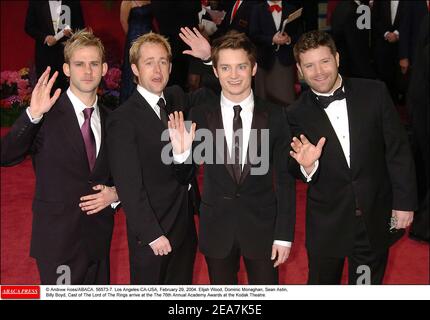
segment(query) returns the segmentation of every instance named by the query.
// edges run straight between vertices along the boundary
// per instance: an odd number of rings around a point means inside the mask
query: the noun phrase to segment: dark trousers
[[[39,272],[41,283],[41,285],[106,285],[110,284],[110,269],[109,256],[102,260],[92,260],[87,258],[85,254],[79,254],[72,259],[63,263],[55,263],[43,261],[36,259],[37,265]],[[64,281],[66,273],[70,270],[70,284]]]
[[[240,249],[235,245],[227,258],[219,259],[212,258],[205,256],[208,267],[210,281],[212,285],[238,285],[238,279],[237,275],[240,268],[240,257],[241,259]],[[253,285],[276,285],[279,283],[278,278],[278,268],[273,268],[274,261],[267,259],[249,259],[244,256],[244,261],[248,277],[248,284]]]
[[[134,243],[129,245],[130,257],[130,283],[133,285],[192,285],[193,270],[197,245],[195,226],[179,247],[173,249],[168,255],[160,256],[156,256],[150,246],[146,245],[142,247],[138,246]]]
[[[388,250],[384,252],[375,252],[371,249],[365,225],[362,217],[357,215],[353,252],[348,258],[348,272],[350,285],[367,283],[363,278],[368,270],[370,270],[370,284],[382,284],[388,258]],[[341,283],[342,274],[345,258],[321,256],[308,251],[309,267],[309,273],[308,284],[313,285],[336,285]]]

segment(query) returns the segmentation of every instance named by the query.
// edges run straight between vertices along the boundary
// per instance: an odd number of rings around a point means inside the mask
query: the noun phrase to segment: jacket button
[[[88,183],[91,184],[93,183],[93,180],[88,180]]]

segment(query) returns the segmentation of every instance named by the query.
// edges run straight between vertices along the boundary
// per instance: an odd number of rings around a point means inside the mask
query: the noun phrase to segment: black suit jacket
[[[161,155],[164,147],[169,144],[168,137],[166,141],[161,141],[161,136],[165,128],[161,121],[151,107],[136,89],[132,96],[122,105],[111,114],[108,123],[108,150],[113,179],[127,218],[128,234],[129,240],[134,241],[133,245],[141,247],[145,246],[159,237],[165,235],[174,249],[178,247],[186,236],[191,234],[194,227],[192,211],[188,209],[188,184],[182,184],[178,182],[176,171],[182,167],[162,163]],[[181,110],[177,105],[173,105],[169,94],[165,94],[166,106],[172,111]]]
[[[54,29],[52,23],[52,19],[49,5],[49,1],[29,1],[29,5],[26,17],[25,26],[25,32],[35,40],[35,58],[36,72],[38,77],[44,72],[47,66],[51,66],[51,76],[55,71],[59,71],[59,76],[57,82],[61,88],[67,88],[67,82],[62,70],[62,66],[64,62],[64,41],[68,40],[65,36],[61,40],[51,47],[44,43],[46,36],[51,35],[55,35]],[[70,26],[73,30],[84,29],[84,21],[81,6],[79,1],[62,1],[62,5],[66,5],[70,7],[71,13],[71,24]]]
[[[105,150],[105,120],[109,110],[100,106],[100,111],[102,131],[101,144],[94,169],[90,172],[83,139],[73,106],[64,92],[49,112],[44,115],[42,121],[36,125],[31,123],[25,111],[15,123],[8,134],[1,140],[1,166],[15,165],[23,161],[29,153],[32,157],[36,180],[36,185],[33,203],[33,222],[30,255],[35,258],[55,263],[63,263],[73,256],[79,249],[87,252],[90,258],[97,259],[108,257],[113,227],[113,209],[109,206],[97,214],[88,216],[79,209],[80,197],[93,193],[92,187],[98,184],[111,185],[110,177]]]
[[[399,49],[399,53],[400,59],[407,58],[410,60],[411,64],[413,64],[416,53],[417,43],[418,45],[421,24],[425,16],[429,14],[428,11],[426,0],[412,0],[406,2],[405,9],[405,17],[401,20],[400,27]]]
[[[269,150],[262,155],[268,157],[269,165],[267,173],[260,175],[255,175],[250,172],[261,164],[251,165],[252,161],[245,164],[240,182],[236,182],[233,173],[232,165],[226,164],[223,152],[215,146],[215,140],[208,145],[213,151],[212,164],[204,162],[204,181],[202,199],[200,210],[199,237],[200,250],[203,254],[212,258],[223,258],[227,256],[237,240],[243,256],[252,259],[266,259],[270,257],[273,240],[293,241],[295,221],[295,190],[293,177],[289,175],[287,168],[288,147],[290,139],[290,132],[281,108],[268,102],[255,98],[255,104],[252,125],[252,129],[258,130],[259,138],[263,129],[269,129],[269,140],[262,149],[261,139],[257,139],[258,155]],[[216,138],[216,130],[223,128],[219,96],[213,99],[207,99],[205,104],[191,108],[191,120],[197,124],[197,129],[208,129]],[[195,151],[200,142],[195,142]],[[226,142],[222,142],[226,151]]]
[[[249,28],[250,20],[253,9],[260,1],[255,1],[245,0],[240,6],[237,11],[233,19],[230,24],[232,12],[234,8],[235,1],[223,1],[220,5],[220,10],[226,11],[226,14],[222,22],[218,27],[217,31],[212,38],[216,38],[225,34],[229,31],[234,30],[249,35]]]
[[[340,57],[340,65],[339,69],[342,74],[349,77],[370,78],[377,78],[371,62],[370,39],[370,31],[366,29],[361,30],[357,28],[357,20],[360,15],[356,13],[358,6],[353,0],[344,0],[346,1],[341,1],[337,4],[332,16],[331,22],[333,38],[336,44]]]
[[[265,69],[271,69],[275,62],[275,58],[278,57],[281,64],[286,65],[286,66],[295,64],[295,61],[293,53],[293,46],[300,36],[302,28],[302,22],[300,18],[286,25],[285,32],[291,37],[292,41],[290,45],[281,45],[279,51],[276,51],[277,45],[272,42],[274,35],[279,31],[275,25],[272,14],[269,10],[269,4],[265,1],[258,5],[252,13],[250,25],[250,36],[254,43],[256,44],[258,52],[257,59],[259,66]],[[288,1],[282,1],[282,17],[280,27],[282,29],[282,23],[289,15],[300,7]]]
[[[347,104],[350,138],[350,169],[348,166],[338,138],[324,110],[317,105],[314,94],[310,90],[303,93],[299,99],[291,105],[288,111],[288,117],[294,136],[305,135],[315,145],[322,136],[327,139],[319,162],[319,166],[309,185],[307,197],[307,213],[306,244],[309,251],[314,254],[335,257],[344,257],[352,252],[354,237],[355,210],[360,209],[363,214],[371,246],[376,251],[386,250],[390,243],[389,224],[392,209],[409,211],[417,208],[415,170],[407,136],[384,84],[378,81],[361,79],[343,78]],[[291,169],[299,177],[303,177],[296,162],[291,158]]]

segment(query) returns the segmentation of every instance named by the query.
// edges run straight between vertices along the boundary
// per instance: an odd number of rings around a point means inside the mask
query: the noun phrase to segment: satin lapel
[[[207,124],[208,122],[208,128],[212,133],[216,156],[215,162],[218,163],[218,159],[222,160],[229,174],[234,182],[237,183],[234,174],[233,165],[229,163],[228,159],[229,155],[228,145],[226,141],[222,118],[221,109],[219,102],[216,107],[206,114]],[[217,135],[217,129],[222,130],[223,148],[218,148]]]
[[[345,79],[345,83],[344,87],[346,96],[348,117],[350,137],[350,166],[351,170],[355,169],[357,163],[358,157],[360,154],[359,145],[361,140],[360,136],[361,128],[361,122],[360,120],[362,117],[360,113],[360,105],[361,97],[353,90],[350,79]]]
[[[96,159],[96,163],[95,163],[93,171],[96,171],[96,169],[103,156],[102,157],[105,147],[105,142],[106,136],[105,127],[105,123],[107,115],[107,113],[105,109],[99,105],[100,122],[101,126],[101,140],[100,149]]]
[[[251,132],[255,130],[257,134],[255,135],[250,134],[248,145],[247,154],[247,161],[244,165],[243,170],[241,175],[240,184],[242,184],[247,176],[249,175],[252,164],[256,164],[256,159],[254,158],[257,154],[261,153],[261,133],[262,129],[268,129],[268,121],[269,115],[267,110],[261,103],[259,99],[254,96],[255,105],[254,106],[253,117],[251,127]],[[250,156],[250,146],[254,146],[257,145],[256,153],[254,152]],[[257,141],[253,141],[256,137]]]
[[[302,110],[307,113],[306,114],[308,121],[308,126],[311,127],[314,134],[312,143],[315,144],[318,142],[321,137],[325,137],[327,142],[324,148],[327,149],[331,144],[331,148],[334,148],[334,152],[340,156],[335,158],[339,160],[341,165],[343,169],[349,170],[349,168],[341,146],[340,142],[332,125],[326,113],[317,103],[311,92],[307,92],[307,99],[306,107],[309,108],[309,111]]]
[[[269,5],[266,1],[266,9],[264,13],[263,14],[265,15],[265,19],[269,22],[268,23],[267,27],[270,27],[272,29],[272,33],[276,33],[278,30],[277,28],[276,30],[275,20],[274,22],[273,16],[269,9]]]
[[[65,135],[68,139],[71,146],[79,155],[82,159],[87,165],[89,171],[88,161],[85,149],[85,145],[73,105],[72,104],[66,93],[64,93],[59,101],[57,106],[55,106],[61,115],[59,121],[61,121],[63,130],[65,131]]]

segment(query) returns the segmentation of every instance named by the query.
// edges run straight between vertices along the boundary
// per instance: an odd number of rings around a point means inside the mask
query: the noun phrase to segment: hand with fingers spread
[[[84,196],[80,198],[81,202],[79,205],[82,211],[86,211],[87,215],[89,215],[97,213],[118,200],[118,196],[115,187],[110,187],[103,185],[96,185],[92,189],[100,192],[90,195]]]
[[[150,246],[153,251],[155,255],[161,255],[159,256],[168,255],[172,250],[169,240],[165,237],[165,236],[161,236],[154,242],[150,245]]]
[[[186,129],[183,114],[184,113],[175,111],[175,112],[170,114],[169,117],[168,126],[170,138],[172,144],[173,150],[175,154],[181,154],[190,149],[193,141],[195,137],[196,124],[192,123],[189,133]]]
[[[290,247],[280,245],[276,244],[273,244],[272,247],[272,251],[271,260],[276,260],[274,264],[274,268],[275,268],[284,263],[285,263],[289,256],[291,249]]]
[[[211,47],[209,43],[205,37],[201,34],[197,28],[193,28],[193,31],[187,27],[180,29],[181,31],[179,35],[182,40],[192,49],[183,51],[183,54],[187,54],[205,61],[210,59],[211,55]]]
[[[290,154],[300,165],[304,167],[305,171],[309,174],[312,170],[316,161],[321,157],[322,149],[326,141],[327,140],[323,137],[319,140],[316,146],[310,143],[308,139],[304,135],[300,135],[300,140],[293,136],[293,140],[291,144],[292,150]]]
[[[29,111],[33,119],[34,118],[40,118],[44,114],[49,111],[59,97],[61,93],[61,89],[57,89],[52,97],[50,95],[51,90],[54,83],[58,75],[58,71],[57,70],[49,80],[50,66],[45,71],[41,76],[38,81],[32,93]]]
[[[414,213],[415,212],[411,211],[392,210],[392,217],[395,217],[396,221],[395,229],[404,229],[410,226],[413,220]]]

